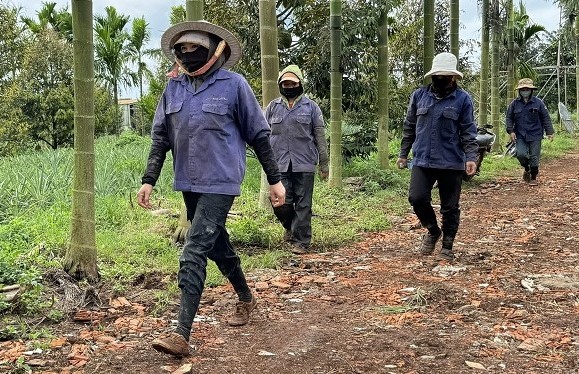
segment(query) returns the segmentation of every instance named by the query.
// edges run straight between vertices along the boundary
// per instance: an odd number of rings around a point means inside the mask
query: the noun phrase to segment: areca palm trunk
[[[500,104],[499,81],[499,74],[500,58],[499,54],[500,50],[500,37],[501,39],[499,20],[499,0],[492,0],[491,7],[491,17],[492,21],[491,38],[491,121],[494,131],[497,136],[497,140],[493,145],[493,150],[498,150],[500,146]]]
[[[506,6],[507,24],[507,72],[508,76],[507,79],[506,102],[507,107],[514,97],[515,80],[516,80],[515,73],[516,75],[516,64],[514,48],[514,17],[513,0],[508,0],[505,5]]]
[[[340,66],[341,60],[341,38],[342,16],[342,7],[341,0],[330,0],[330,44],[331,48],[330,75],[331,82],[330,87],[330,160],[329,186],[334,187],[342,187],[342,84],[342,75]]]
[[[576,91],[575,95],[576,99],[576,113],[578,113],[579,115],[579,17],[576,17],[575,20],[574,24],[575,34],[575,49],[576,57],[575,55],[576,67]]]
[[[187,0],[186,3],[186,17],[188,21],[193,21],[202,20],[204,16],[204,0]]]
[[[71,230],[70,244],[66,250],[64,262],[64,270],[76,279],[85,279],[92,283],[100,280],[97,265],[94,182],[95,166],[94,137],[95,120],[94,109],[94,64],[93,25],[92,0],[72,0],[74,71],[74,172],[73,180]]]
[[[480,80],[479,116],[478,120],[479,124],[484,125],[488,124],[488,110],[489,78],[489,0],[482,0],[482,25],[481,48],[481,57]]]
[[[190,226],[190,223],[187,218],[187,210],[185,204],[182,204],[181,212],[179,218],[179,223],[172,236],[173,243],[184,242],[186,237],[187,232]],[[186,0],[186,19],[189,21],[195,21],[203,19],[204,7],[204,0]]]
[[[377,101],[378,111],[378,142],[377,146],[378,152],[378,162],[381,168],[386,169],[389,165],[389,108],[388,104],[389,100],[389,62],[388,39],[388,9],[385,9],[380,16],[378,26],[378,75],[377,79],[378,83],[378,97]]]
[[[259,0],[259,7],[260,33],[261,58],[262,80],[262,104],[264,108],[273,100],[279,96],[279,90],[277,82],[277,78],[279,71],[278,46],[277,29],[276,4],[276,0]],[[268,198],[269,184],[267,180],[265,172],[261,171],[261,182],[259,198],[259,207],[266,209],[271,209],[271,205]]]
[[[424,0],[424,25],[423,36],[424,40],[423,49],[423,74],[425,74],[431,69],[432,65],[432,60],[434,56],[434,18],[435,0]],[[424,78],[423,81],[424,84],[428,84],[430,80],[429,78]]]
[[[458,60],[459,56],[459,22],[460,17],[459,12],[459,0],[451,0],[450,5],[450,52],[455,55]]]

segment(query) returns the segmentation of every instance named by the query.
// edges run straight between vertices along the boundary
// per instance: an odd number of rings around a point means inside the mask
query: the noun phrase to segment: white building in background
[[[134,130],[133,122],[136,110],[135,106],[139,99],[124,98],[118,99],[118,104],[120,108],[121,114],[121,126],[120,130],[121,132],[129,130]]]

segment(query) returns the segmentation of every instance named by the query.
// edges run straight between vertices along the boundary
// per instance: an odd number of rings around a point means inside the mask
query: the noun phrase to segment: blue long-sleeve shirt
[[[152,144],[146,173],[142,183],[154,183],[160,172],[166,154],[170,149],[173,155],[174,189],[180,191],[234,195],[240,195],[240,186],[244,176],[246,167],[246,143],[252,147],[259,139],[270,136],[270,128],[264,117],[262,109],[248,83],[240,74],[220,69],[212,73],[196,91],[184,74],[170,80],[158,104],[154,118],[152,130]]]
[[[413,153],[413,165],[428,168],[464,170],[466,161],[476,161],[478,146],[476,142],[476,124],[474,120],[472,100],[464,90],[458,88],[442,99],[438,98],[431,91],[429,85],[415,90],[411,96],[406,118],[404,123],[403,136],[399,157],[407,159],[411,148]]]
[[[553,135],[554,131],[549,113],[543,101],[539,97],[531,96],[526,103],[521,96],[511,102],[507,110],[506,117],[506,130],[509,134],[515,132],[516,136],[527,141],[532,141],[541,140],[545,134],[549,135]]]

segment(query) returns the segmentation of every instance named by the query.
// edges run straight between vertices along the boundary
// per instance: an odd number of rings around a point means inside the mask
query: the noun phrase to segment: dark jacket
[[[321,110],[318,105],[303,94],[294,104],[290,110],[286,101],[280,97],[270,102],[265,111],[266,118],[271,128],[270,140],[280,172],[286,172],[291,162],[293,172],[314,172],[319,161],[321,171],[328,171],[328,158],[327,143],[325,137],[325,126]]]
[[[553,135],[554,131],[549,113],[544,103],[539,97],[531,96],[526,103],[521,96],[511,102],[507,110],[506,119],[506,130],[509,134],[515,132],[517,138],[523,139],[528,142],[542,139],[545,133],[548,135]]]
[[[403,131],[403,136],[399,158],[407,159],[411,148],[413,152],[413,165],[428,168],[465,170],[465,161],[476,161],[478,147],[476,141],[477,130],[473,115],[473,107],[471,98],[464,90],[458,88],[442,99],[437,98],[430,90],[430,85],[416,90],[411,96]]]
[[[240,185],[244,176],[246,165],[246,143],[252,146],[262,139],[269,145],[267,141],[270,131],[262,110],[246,80],[239,74],[225,70],[219,69],[207,77],[196,91],[184,74],[170,80],[160,100],[155,114],[152,131],[152,144],[147,167],[142,182],[154,185],[159,175],[167,151],[171,150],[173,155],[174,183],[175,190],[217,194],[240,195]]]

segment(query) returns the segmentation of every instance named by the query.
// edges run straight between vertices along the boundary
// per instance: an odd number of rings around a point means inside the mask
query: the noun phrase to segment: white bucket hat
[[[463,77],[463,74],[457,70],[457,59],[455,55],[447,52],[442,53],[438,54],[433,58],[431,70],[425,74],[424,78],[434,75],[450,75],[457,76],[461,78]]]
[[[163,52],[172,62],[176,60],[173,51],[174,45],[188,40],[182,40],[192,33],[200,35],[204,32],[208,34],[212,34],[225,41],[227,45],[224,52],[226,60],[222,68],[228,69],[234,66],[241,58],[242,51],[239,40],[229,31],[221,27],[206,21],[186,21],[174,25],[165,31],[161,38],[161,47]],[[198,44],[204,45],[202,42]]]

